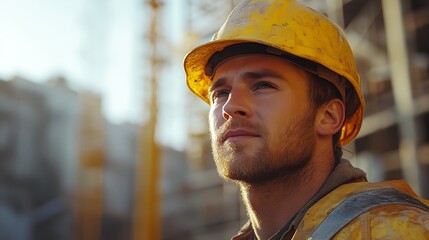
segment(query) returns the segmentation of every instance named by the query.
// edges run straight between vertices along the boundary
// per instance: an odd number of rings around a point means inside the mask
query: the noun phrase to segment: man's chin
[[[265,173],[257,172],[251,170],[243,171],[245,169],[241,168],[239,169],[224,169],[218,170],[219,175],[225,180],[240,183],[254,184],[269,180],[271,177],[269,173]]]
[[[247,183],[249,182],[249,178],[244,176],[235,174],[227,173],[219,173],[219,176],[223,179],[227,181],[238,183]]]
[[[250,185],[262,185],[271,182],[293,178],[296,178],[296,176],[301,174],[309,163],[309,158],[295,164],[281,166],[271,167],[265,166],[265,168],[262,166],[256,166],[245,168],[243,164],[234,166],[228,166],[228,168],[218,169],[218,172],[221,177],[226,180],[231,181],[238,183]]]

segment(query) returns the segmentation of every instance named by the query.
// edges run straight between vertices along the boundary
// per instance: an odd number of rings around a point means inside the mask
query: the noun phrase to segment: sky
[[[72,1],[66,1],[42,0],[38,2],[29,0],[18,0],[14,1],[0,1],[0,8],[0,51],[1,55],[0,73],[2,77],[14,75],[25,75],[36,81],[43,81],[48,75],[74,72],[78,75],[79,63],[76,55],[81,40],[80,36],[77,32],[79,23],[76,18],[79,14],[79,10],[80,6],[78,0],[75,5]]]
[[[107,119],[114,123],[132,122],[138,123],[144,120],[146,114],[144,102],[147,88],[143,80],[149,77],[147,58],[149,49],[145,41],[150,18],[150,13],[142,0],[15,0],[11,1],[0,1],[0,79],[4,80],[19,76],[31,81],[42,83],[53,77],[62,76],[67,79],[71,88],[77,90],[89,90],[101,95],[103,99],[103,111]],[[175,63],[164,66],[164,71],[160,76],[161,104],[159,112],[160,122],[159,137],[161,142],[176,148],[183,148],[186,136],[184,125],[184,114],[181,110],[185,104],[184,95],[185,87],[182,66],[182,52],[175,52],[174,49],[180,49],[183,25],[180,0],[166,0],[162,20],[163,49],[167,52],[173,52],[173,56],[165,56],[166,60]],[[173,113],[176,121],[170,121]],[[174,103],[176,108],[167,107]]]

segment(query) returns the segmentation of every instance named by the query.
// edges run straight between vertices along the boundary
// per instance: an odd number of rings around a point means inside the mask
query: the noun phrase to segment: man
[[[225,23],[211,41],[196,48],[187,55],[184,62],[188,85],[195,94],[210,104],[209,118],[213,155],[220,176],[238,183],[250,220],[234,239],[429,239],[429,212],[428,201],[418,197],[404,181],[368,183],[364,172],[354,167],[346,160],[341,159],[342,154],[341,147],[353,140],[359,131],[363,117],[364,103],[352,52],[342,32],[325,17],[293,0],[256,0],[243,2],[235,8]]]

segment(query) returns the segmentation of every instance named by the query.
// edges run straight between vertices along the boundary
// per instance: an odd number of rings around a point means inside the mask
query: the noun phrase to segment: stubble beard
[[[292,180],[302,174],[303,170],[309,163],[312,157],[315,145],[314,120],[314,112],[308,111],[301,116],[294,118],[275,133],[268,133],[267,129],[260,125],[250,123],[246,120],[232,120],[223,124],[219,129],[211,131],[212,139],[212,151],[219,175],[223,178],[241,183],[255,185],[261,185],[267,182],[287,179]],[[243,142],[227,142],[222,143],[219,138],[226,130],[233,128],[244,128],[255,132],[260,135],[259,145],[251,149]]]

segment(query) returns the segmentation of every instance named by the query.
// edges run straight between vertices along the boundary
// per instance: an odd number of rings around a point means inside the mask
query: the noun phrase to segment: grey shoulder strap
[[[309,239],[314,240],[325,240],[330,239],[346,225],[360,215],[376,207],[395,204],[411,206],[427,210],[429,211],[429,207],[424,204],[413,197],[409,195],[394,189],[389,189],[378,189],[361,192],[348,198],[338,205],[323,221],[318,227]]]

